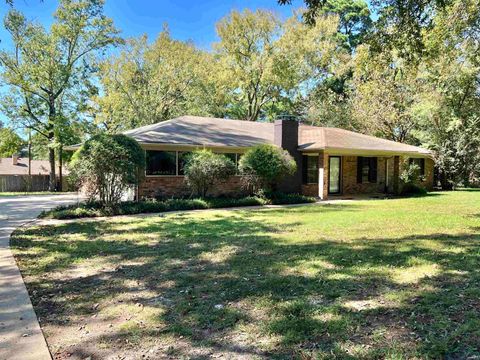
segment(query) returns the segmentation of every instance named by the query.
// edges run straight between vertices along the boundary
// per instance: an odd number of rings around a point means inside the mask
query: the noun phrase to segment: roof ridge
[[[181,117],[178,117],[166,120],[161,121],[151,124],[145,125],[131,129],[122,132],[123,134],[127,134],[134,131],[143,130],[163,124],[173,122],[171,121],[177,120],[184,116],[179,116]]]
[[[413,145],[406,143],[383,138],[358,132],[351,131],[346,129],[329,127],[328,129],[340,130],[340,131],[349,133],[368,138],[376,139],[374,140],[378,141],[382,141],[390,143],[399,144],[406,146],[424,149],[419,146]]]

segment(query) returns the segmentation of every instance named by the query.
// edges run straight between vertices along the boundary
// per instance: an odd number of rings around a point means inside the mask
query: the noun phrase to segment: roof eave
[[[407,151],[388,150],[366,149],[351,148],[319,147],[299,147],[298,149],[303,152],[325,151],[330,154],[345,155],[372,156],[375,155],[381,156],[382,155],[390,156],[399,155],[406,155],[413,156],[426,157],[433,158],[433,152]]]

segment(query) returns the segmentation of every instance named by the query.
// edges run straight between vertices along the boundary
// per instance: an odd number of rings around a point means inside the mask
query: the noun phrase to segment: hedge
[[[121,215],[128,215],[144,213],[155,213],[184,210],[207,209],[250,206],[260,206],[272,204],[278,205],[282,204],[311,203],[316,201],[315,198],[297,194],[286,194],[274,193],[271,198],[265,197],[251,196],[240,198],[219,198],[197,199],[176,199],[174,198],[160,201],[154,200],[146,200],[137,202],[131,201],[123,202],[112,208],[105,208],[100,202],[87,202],[66,206],[60,206],[48,211],[45,211],[40,214],[39,218],[64,219],[69,219]]]

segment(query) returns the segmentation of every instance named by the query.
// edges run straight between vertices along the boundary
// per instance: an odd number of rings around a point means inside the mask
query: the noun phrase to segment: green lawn
[[[224,211],[218,210],[149,217],[120,217],[97,222],[87,221],[32,228],[16,232],[12,245],[52,352],[58,358],[83,359],[87,357],[128,356],[135,358],[276,358],[280,359],[339,358],[424,358],[475,359],[480,355],[480,191],[434,193],[422,198],[362,201],[266,210]]]

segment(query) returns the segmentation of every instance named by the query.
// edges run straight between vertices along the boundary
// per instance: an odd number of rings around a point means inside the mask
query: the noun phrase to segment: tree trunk
[[[55,99],[51,96],[49,99],[49,114],[48,127],[49,125],[48,139],[51,144],[55,138],[54,128],[56,117]],[[56,180],[55,157],[55,152],[53,147],[50,147],[49,150],[50,173],[49,182],[49,191],[56,191]]]
[[[32,189],[32,180],[31,167],[32,153],[31,155],[32,150],[31,131],[31,129],[29,129],[29,133],[28,150],[28,191],[29,193]]]
[[[55,161],[55,152],[53,148],[49,148],[49,158],[50,166],[49,185],[49,191],[53,192],[54,191],[56,190],[56,180]]]
[[[58,154],[59,168],[59,187],[58,189],[61,193],[63,190],[63,161],[62,157],[63,153],[63,149],[62,146],[60,146]]]

